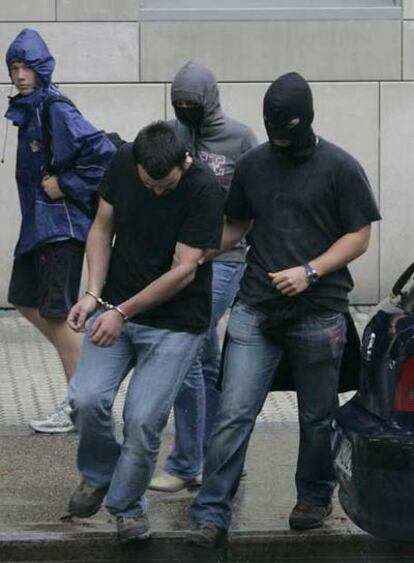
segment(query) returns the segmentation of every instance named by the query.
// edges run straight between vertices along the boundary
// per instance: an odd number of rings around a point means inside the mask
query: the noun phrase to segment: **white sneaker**
[[[177,492],[184,489],[193,490],[197,488],[201,485],[201,475],[199,475],[194,478],[188,479],[184,479],[180,477],[169,474],[163,471],[160,475],[152,479],[148,488],[152,490],[163,492]]]
[[[29,426],[33,431],[41,433],[49,433],[51,434],[72,432],[76,431],[69,415],[72,410],[66,400],[58,405],[54,413],[44,420],[33,420],[29,422]]]

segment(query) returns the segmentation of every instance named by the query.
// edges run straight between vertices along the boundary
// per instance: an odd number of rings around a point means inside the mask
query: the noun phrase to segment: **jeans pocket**
[[[233,340],[248,342],[250,339],[263,338],[260,328],[260,324],[265,316],[262,312],[240,301],[238,301],[233,307],[230,316],[227,329],[228,333]]]
[[[318,322],[322,324],[336,324],[336,323],[343,315],[343,313],[335,311],[322,311],[314,313],[313,312],[312,317]]]
[[[307,358],[309,363],[338,358],[342,354],[344,346],[346,342],[346,319],[342,313],[327,311],[321,313],[313,314],[307,318],[306,334],[305,338],[307,345]]]

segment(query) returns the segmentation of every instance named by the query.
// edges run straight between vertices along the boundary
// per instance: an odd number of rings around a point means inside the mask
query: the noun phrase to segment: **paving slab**
[[[248,473],[236,496],[228,548],[211,553],[191,548],[183,542],[188,526],[188,511],[194,494],[186,491],[172,494],[149,492],[149,515],[154,534],[153,540],[140,545],[122,546],[117,542],[113,517],[103,508],[92,518],[67,521],[60,520],[66,513],[68,498],[79,481],[75,467],[77,438],[76,434],[61,436],[35,436],[13,435],[0,437],[1,462],[0,467],[0,561],[118,562],[147,561],[178,562],[203,561],[252,563],[294,561],[392,561],[392,557],[399,557],[398,562],[414,560],[414,544],[402,544],[378,540],[362,532],[348,520],[335,497],[333,515],[322,530],[307,532],[293,532],[288,529],[287,518],[294,501],[294,475],[298,438],[297,430],[259,425],[253,435],[247,458]],[[172,436],[167,434],[163,443],[159,466],[165,457],[172,442]]]
[[[23,319],[13,311],[0,312],[0,376],[3,384],[0,399],[0,561],[38,562],[110,562],[155,561],[183,562],[198,561],[254,563],[293,561],[388,561],[414,561],[414,544],[400,544],[378,540],[362,532],[349,521],[334,497],[334,513],[322,530],[303,533],[288,530],[287,518],[295,500],[294,475],[298,443],[297,407],[295,393],[274,393],[270,395],[258,420],[247,455],[248,474],[236,494],[229,548],[211,553],[188,547],[183,541],[188,525],[188,511],[194,494],[187,491],[171,494],[149,492],[149,515],[154,534],[153,540],[142,545],[122,546],[117,542],[113,517],[103,508],[91,519],[60,520],[66,513],[68,500],[79,479],[76,468],[77,435],[32,435],[27,428],[27,420],[32,416],[45,414],[65,393],[65,381],[57,358],[52,347]],[[164,434],[158,469],[168,453],[173,441],[173,421],[172,417]],[[121,410],[127,382],[125,382],[115,406],[117,429],[121,433]],[[360,332],[366,322],[370,310],[355,308],[354,313]]]

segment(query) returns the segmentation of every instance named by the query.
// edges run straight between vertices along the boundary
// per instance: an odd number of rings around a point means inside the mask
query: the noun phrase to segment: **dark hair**
[[[182,168],[186,157],[187,150],[184,144],[178,136],[174,128],[165,121],[157,121],[141,129],[133,143],[133,154],[136,164],[140,164],[151,178],[158,180],[168,175],[175,166]]]

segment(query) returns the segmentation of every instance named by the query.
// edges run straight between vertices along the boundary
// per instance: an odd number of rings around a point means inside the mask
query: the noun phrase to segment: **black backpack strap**
[[[393,297],[398,297],[396,296],[400,295],[402,289],[414,273],[414,261],[400,276],[397,281],[394,285],[391,293]]]
[[[76,106],[68,97],[57,95],[56,96],[52,96],[46,99],[43,104],[42,117],[42,134],[48,159],[47,168],[48,173],[52,175],[56,173],[53,166],[52,134],[50,116],[50,107],[53,103],[62,102],[76,108]],[[89,208],[83,203],[74,199],[73,197],[66,195],[67,199],[89,218],[93,220],[93,214]]]
[[[48,157],[48,164],[47,168],[50,173],[53,173],[53,159],[52,140],[52,136],[50,114],[50,106],[54,103],[58,102],[62,102],[72,106],[72,107],[76,107],[74,103],[68,98],[64,96],[56,95],[57,96],[52,96],[46,99],[43,104],[42,117],[42,134],[46,149]]]

